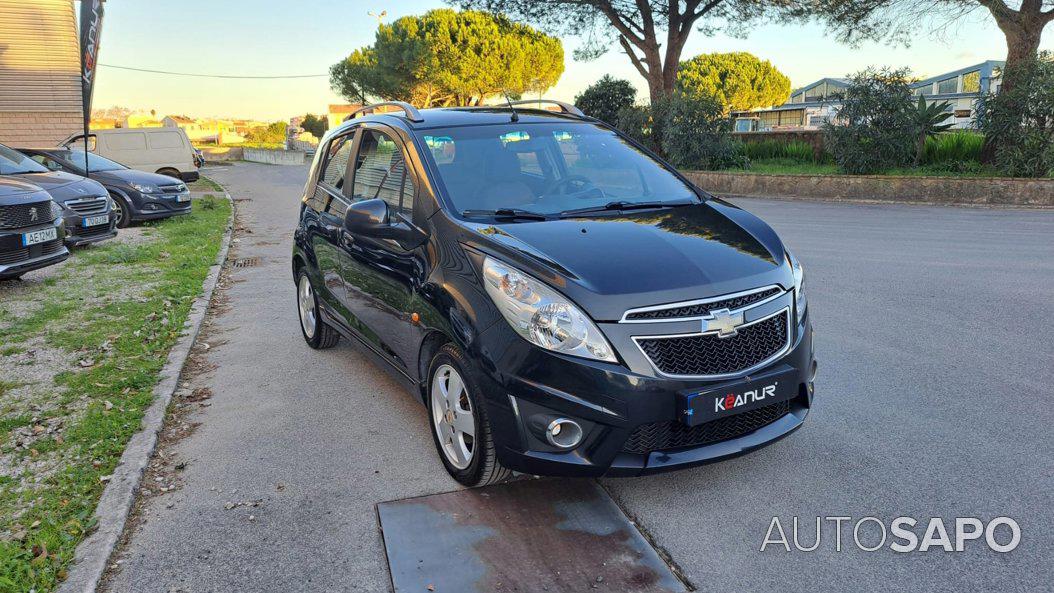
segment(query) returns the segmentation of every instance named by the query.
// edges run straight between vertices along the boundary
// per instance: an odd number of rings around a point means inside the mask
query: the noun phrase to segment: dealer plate
[[[759,375],[747,377],[741,380],[699,390],[683,392],[679,396],[678,414],[681,421],[690,426],[694,426],[793,398],[798,392],[797,370],[789,367],[785,367]]]
[[[28,246],[45,242],[57,239],[57,228],[53,227],[30,232],[22,234],[22,242],[23,246]]]
[[[110,223],[109,222],[109,214],[100,215],[87,217],[83,218],[83,225],[81,225],[85,227],[96,226]]]

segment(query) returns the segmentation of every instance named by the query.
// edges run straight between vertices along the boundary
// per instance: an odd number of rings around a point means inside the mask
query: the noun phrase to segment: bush
[[[1054,54],[1044,51],[1039,57],[1030,63],[1005,72],[1002,92],[984,98],[979,105],[980,128],[995,148],[995,165],[1005,175],[1025,177],[1045,177],[1054,172]]]
[[[824,123],[825,144],[839,167],[848,174],[871,174],[910,165],[914,159],[917,136],[914,121],[915,108],[907,69],[893,70],[887,68],[881,70],[869,69],[853,75],[836,115],[837,122]]]
[[[749,163],[741,143],[732,140],[731,134],[732,124],[730,119],[724,115],[722,106],[712,98],[704,96],[691,96],[675,92],[670,97],[647,106],[631,106],[620,111],[619,120],[625,133],[650,149],[663,156],[678,168],[689,168],[711,170],[746,167]]]
[[[605,75],[592,85],[588,87],[580,94],[575,97],[575,105],[581,109],[585,114],[598,119],[615,127],[619,127],[619,114],[622,109],[632,107],[636,99],[636,90],[629,81],[613,78],[609,75]]]

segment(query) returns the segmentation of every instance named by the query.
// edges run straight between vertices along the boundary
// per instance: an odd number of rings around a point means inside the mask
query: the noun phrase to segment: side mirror
[[[350,234],[365,237],[395,240],[407,249],[411,249],[423,243],[427,238],[427,234],[404,222],[398,217],[392,217],[389,212],[388,205],[384,200],[376,198],[354,202],[347,207],[344,220],[344,229]]]
[[[390,228],[388,206],[383,199],[370,199],[351,203],[347,208],[344,221],[344,227],[349,233],[366,236],[380,237],[384,235],[384,231]]]

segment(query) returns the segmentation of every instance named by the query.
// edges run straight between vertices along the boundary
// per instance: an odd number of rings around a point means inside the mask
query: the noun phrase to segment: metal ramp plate
[[[487,488],[473,489],[378,504],[378,512],[395,593],[470,593],[606,591],[624,593],[670,593],[687,591],[645,539],[600,486],[590,480],[526,480]]]

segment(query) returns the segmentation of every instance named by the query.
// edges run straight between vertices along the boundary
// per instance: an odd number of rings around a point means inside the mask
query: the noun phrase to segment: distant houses
[[[327,113],[328,129],[332,130],[341,125],[346,117],[352,113],[362,108],[362,104],[329,104]]]
[[[824,78],[792,91],[789,100],[781,106],[733,113],[735,132],[759,132],[805,130],[817,130],[826,122],[834,118],[840,103],[840,99],[849,83],[846,78]],[[947,110],[952,116],[948,123],[959,129],[976,127],[976,114],[975,109],[977,100],[989,92],[997,92],[1000,84],[1003,62],[991,60],[918,81],[911,86],[916,96],[924,96],[929,103],[949,102]]]

